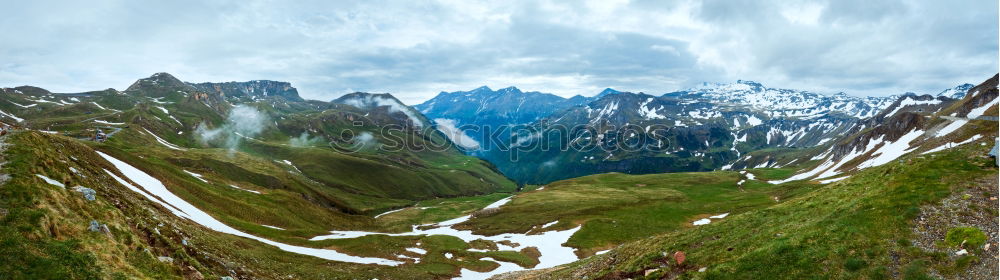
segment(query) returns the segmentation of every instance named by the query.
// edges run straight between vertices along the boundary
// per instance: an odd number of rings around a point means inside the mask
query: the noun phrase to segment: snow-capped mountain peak
[[[955,99],[959,99],[963,98],[966,94],[974,85],[968,83],[964,83],[966,84],[959,85],[953,88],[947,89],[937,94],[937,96],[947,97]]]

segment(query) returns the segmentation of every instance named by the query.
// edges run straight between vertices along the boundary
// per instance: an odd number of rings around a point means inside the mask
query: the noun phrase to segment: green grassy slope
[[[73,94],[59,94],[32,87],[5,88],[0,95],[0,110],[24,119],[20,122],[6,116],[2,121],[34,129],[52,131],[75,138],[86,139],[94,135],[95,127],[108,132],[122,130],[100,147],[112,151],[121,151],[135,159],[154,163],[176,175],[184,175],[180,170],[186,168],[217,180],[215,184],[225,186],[234,183],[257,191],[281,189],[318,206],[350,214],[374,214],[411,205],[422,200],[515,191],[516,185],[486,162],[463,154],[442,135],[431,129],[424,130],[404,129],[385,134],[380,133],[383,126],[400,124],[400,117],[382,108],[358,108],[347,105],[316,101],[294,101],[275,96],[250,99],[225,96],[215,92],[202,92],[165,73],[157,73],[151,77],[139,80],[125,91],[108,90]],[[218,142],[202,142],[197,132],[197,127],[216,128],[226,125],[228,111],[240,105],[254,108],[264,115],[263,130],[252,138],[243,138],[234,150],[226,151]],[[353,143],[341,135],[344,130],[374,135],[373,140],[358,152],[345,148]],[[443,148],[437,150],[421,149],[381,150],[377,146],[390,145],[394,139],[410,139],[411,149],[436,145]],[[157,141],[155,137],[186,150],[176,151]],[[304,135],[308,140],[293,146],[291,140]],[[192,198],[202,194],[195,187],[189,187]],[[211,207],[203,202],[198,206]],[[281,164],[286,160],[293,165]]]
[[[673,278],[688,279],[851,278],[886,279],[891,278],[924,279],[930,275],[961,278],[972,277],[966,267],[996,260],[980,246],[966,246],[971,255],[955,256],[956,247],[940,241],[925,248],[914,246],[913,240],[921,238],[915,229],[915,218],[928,206],[954,195],[986,201],[985,206],[970,208],[963,216],[992,216],[995,226],[997,216],[995,200],[997,170],[990,159],[983,156],[991,146],[974,144],[924,156],[912,155],[885,165],[863,170],[845,180],[827,185],[787,201],[766,208],[748,211],[709,225],[665,234],[626,244],[607,254],[583,260],[557,269],[512,275],[507,277],[559,279],[585,276],[592,279],[650,279]],[[672,255],[678,251],[686,252],[686,261],[679,266]]]
[[[386,257],[409,262],[396,267],[335,262],[282,251],[259,242],[212,231],[170,214],[165,210],[120,185],[104,173],[104,169],[115,170],[84,143],[70,138],[29,131],[11,133],[0,139],[9,145],[3,159],[7,161],[0,172],[11,175],[11,179],[0,187],[0,251],[0,274],[2,279],[168,279],[231,276],[261,279],[293,278],[298,279],[429,279],[454,277],[461,268],[483,271],[495,268],[497,263],[479,259],[489,257],[530,267],[538,261],[531,252],[496,251],[484,252],[469,251],[474,245],[450,236],[369,237],[308,243],[305,238],[321,233],[333,226],[381,228],[408,226],[413,223],[446,219],[477,209],[506,195],[496,194],[481,197],[442,199],[420,202],[427,213],[414,218],[400,211],[397,217],[381,222],[362,215],[346,215],[302,201],[300,194],[281,189],[261,189],[262,195],[223,186],[227,179],[213,175],[204,177],[211,183],[204,183],[188,175],[156,153],[137,155],[100,144],[95,146],[116,157],[128,161],[164,182],[174,193],[230,225],[246,232],[278,241],[319,248],[333,248],[352,255]],[[78,185],[96,190],[98,199],[89,202],[71,188]],[[90,220],[108,226],[108,233],[87,231]],[[67,186],[62,188],[46,183],[34,174],[47,176]],[[413,247],[424,248],[428,253],[422,256],[404,250]],[[264,224],[286,227],[284,231],[263,227]],[[420,258],[418,264],[399,255]],[[253,163],[246,163],[247,169],[255,168]],[[445,253],[453,254],[453,258],[446,258]]]
[[[638,175],[631,175],[615,173],[594,175],[555,182],[541,189],[520,194],[497,212],[483,215],[461,225],[481,234],[494,234],[506,232],[525,232],[531,230],[539,231],[541,226],[548,223],[559,221],[544,230],[573,228],[579,225],[584,226],[566,244],[581,249],[577,254],[583,256],[627,242],[651,235],[692,227],[691,222],[703,218],[724,213],[736,214],[773,205],[779,200],[806,192],[818,186],[805,182],[776,186],[757,180],[748,180],[741,185],[737,183],[747,177],[737,172],[702,172],[698,173],[677,173]]]
[[[75,193],[49,190],[39,179],[17,174],[9,189],[23,196],[8,195],[31,203],[2,202],[16,220],[5,234],[3,250],[33,252],[21,258],[13,258],[0,276],[23,265],[39,268],[11,278],[30,278],[52,271],[52,278],[159,278],[188,277],[188,273],[238,275],[266,279],[295,275],[306,279],[346,278],[423,279],[455,276],[461,267],[481,271],[498,266],[495,262],[478,260],[487,256],[528,266],[538,261],[530,252],[475,252],[464,250],[473,246],[453,237],[405,237],[383,242],[369,238],[312,242],[307,239],[334,229],[403,232],[413,225],[452,219],[506,196],[517,187],[487,162],[460,153],[444,136],[432,130],[404,130],[393,132],[396,137],[415,138],[414,145],[442,144],[444,149],[385,151],[371,148],[353,152],[328,143],[349,140],[338,137],[343,129],[378,132],[380,126],[398,121],[398,116],[320,101],[293,102],[270,97],[245,103],[268,115],[262,133],[242,140],[234,150],[200,142],[196,134],[197,126],[220,127],[226,122],[226,112],[235,106],[223,97],[196,91],[182,84],[142,81],[124,92],[110,90],[81,94],[53,94],[38,88],[5,89],[0,95],[0,109],[24,119],[4,117],[0,120],[36,130],[52,131],[61,136],[23,130],[12,135],[14,157],[23,158],[32,171],[70,184],[79,184],[96,189],[111,202],[63,203]],[[408,262],[406,248],[421,247],[429,251],[419,263],[393,268],[330,262],[307,256],[286,253],[254,241],[208,231],[160,211],[105,176],[95,162],[104,162],[90,150],[100,150],[139,168],[164,182],[172,192],[228,225],[248,233],[289,244],[335,248],[353,255],[385,257]],[[119,239],[78,246],[89,237],[83,229],[90,220],[74,215],[98,206],[105,208],[92,216],[109,215],[106,222]],[[97,127],[118,132],[105,143],[87,141]],[[168,247],[137,259],[122,259],[131,250],[143,250],[150,247]],[[172,240],[156,240],[161,221],[170,221]],[[415,205],[421,206],[374,220],[375,214]],[[198,247],[178,245],[183,239],[202,238]],[[308,132],[310,141],[293,145],[291,139]],[[13,214],[34,207],[40,210],[27,218]],[[86,178],[69,173],[68,166],[89,172]],[[171,256],[179,261],[161,264],[155,256]],[[374,134],[378,146],[388,142],[384,135]],[[173,149],[156,140],[156,136],[181,149]],[[204,182],[186,172],[202,174]],[[444,257],[445,252],[458,256],[452,260]],[[243,266],[231,269],[229,262]],[[8,168],[23,168],[19,163]],[[24,237],[39,243],[24,242]]]
[[[355,268],[332,268],[321,273],[309,272],[305,267],[329,266],[312,258],[281,252],[252,241],[207,231],[157,209],[140,196],[116,184],[102,170],[114,168],[105,163],[88,147],[67,139],[36,133],[25,132],[6,136],[5,142],[10,145],[4,155],[6,162],[3,171],[12,178],[1,187],[0,207],[5,210],[0,229],[3,250],[0,273],[6,279],[125,279],[146,278],[169,279],[189,278],[196,274],[218,278],[211,275],[229,275],[228,270],[243,271],[253,268],[258,277],[271,278],[286,275],[311,275],[315,277],[337,271],[362,275],[366,273]],[[70,188],[79,185],[97,190],[97,199],[89,202]],[[108,226],[109,232],[92,232],[87,229],[91,220]],[[67,185],[65,189],[44,182],[34,174],[41,174]],[[172,261],[159,261],[157,257],[171,257]]]

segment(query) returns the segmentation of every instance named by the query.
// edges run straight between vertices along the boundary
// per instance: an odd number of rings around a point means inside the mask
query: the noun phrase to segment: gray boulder
[[[83,195],[86,200],[90,201],[94,201],[96,198],[96,191],[90,188],[85,187],[81,186],[77,186],[73,188],[73,190],[79,192]]]

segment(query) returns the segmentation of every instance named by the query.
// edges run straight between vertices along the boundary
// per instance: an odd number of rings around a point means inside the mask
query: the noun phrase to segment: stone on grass
[[[102,232],[109,237],[112,237],[112,234],[107,224],[101,224],[100,228],[101,232]]]
[[[96,191],[92,189],[81,186],[77,186],[73,188],[73,190],[79,192],[83,195],[86,200],[90,201],[94,201],[96,198]]]
[[[674,258],[677,264],[680,265],[685,261],[686,257],[685,253],[682,251],[678,251],[674,253]]]
[[[88,230],[92,232],[101,232],[108,236],[109,237],[113,237],[109,228],[106,224],[102,224],[95,220],[92,220],[88,226]]]
[[[185,277],[186,279],[199,280],[204,280],[204,276],[192,266],[187,266],[187,272],[185,273]]]

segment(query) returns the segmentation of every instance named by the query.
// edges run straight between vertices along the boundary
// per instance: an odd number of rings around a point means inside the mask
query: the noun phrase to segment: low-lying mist
[[[406,115],[410,119],[414,126],[418,127],[418,128],[423,126],[422,122],[412,110],[412,109],[407,106],[400,103],[395,100],[388,98],[376,96],[367,96],[363,97],[359,97],[348,99],[341,101],[345,104],[364,109],[376,107],[386,106],[390,112],[400,112]]]
[[[229,113],[224,124],[217,128],[212,129],[204,122],[199,125],[195,132],[198,140],[204,145],[211,145],[224,147],[232,151],[238,147],[242,138],[251,138],[258,135],[263,131],[268,120],[267,116],[255,108],[244,105],[240,105],[233,108]]]
[[[291,138],[288,144],[293,147],[307,147],[312,146],[318,143],[322,142],[322,139],[318,137],[311,137],[308,132],[303,132],[299,137]]]

